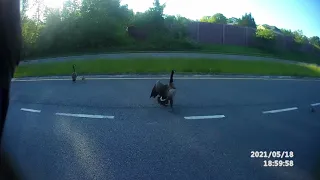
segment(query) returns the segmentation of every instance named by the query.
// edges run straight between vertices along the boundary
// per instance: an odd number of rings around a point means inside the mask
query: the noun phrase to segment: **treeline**
[[[287,36],[292,36],[297,43],[309,43],[316,46],[320,46],[320,38],[317,36],[309,37],[309,38],[303,34],[302,30],[290,31],[292,30],[282,28],[280,29],[274,26],[267,25],[265,24],[263,25],[259,28],[256,23],[251,13],[247,13],[240,18],[233,17],[229,18],[225,17],[222,13],[217,13],[211,16],[205,16],[200,19],[200,22],[218,23],[221,24],[231,24],[237,26],[244,26],[258,29],[257,33],[258,37],[264,37],[268,39],[274,39],[277,34],[279,34]]]
[[[221,24],[232,24],[230,25],[249,27],[257,29],[256,33],[257,47],[265,49],[273,50],[277,36],[289,36],[293,37],[296,47],[293,49],[298,50],[302,44],[310,44],[314,46],[320,50],[320,39],[318,36],[308,37],[303,34],[302,30],[290,31],[292,30],[282,28],[280,29],[274,26],[267,25],[265,24],[257,26],[257,25],[251,13],[247,13],[240,18],[233,17],[229,18],[225,17],[222,13],[217,13],[211,16],[205,16],[200,19],[200,22],[216,23]]]
[[[187,31],[187,26],[192,20],[179,16],[169,16],[162,14],[166,4],[160,4],[158,0],[154,0],[153,7],[142,13],[135,13],[125,5],[120,5],[120,0],[66,0],[62,9],[55,9],[49,8],[44,5],[43,0],[35,0],[35,4],[30,5],[27,0],[22,0],[22,8],[21,12],[22,20],[23,48],[22,57],[24,58],[42,56],[59,55],[71,53],[83,53],[105,51],[132,50],[179,50],[198,49],[202,47],[188,38]],[[222,14],[219,13],[212,16],[203,18],[199,21],[215,23],[232,23],[235,25],[252,27],[256,28],[255,21],[251,14],[246,14],[240,18],[227,18]],[[297,42],[310,42],[318,46],[320,45],[319,37],[306,38],[301,31],[292,32],[289,30],[283,30],[283,32],[294,36]],[[276,38],[273,30],[266,29],[257,31],[257,37],[269,40]],[[35,15],[31,17],[25,16],[31,6],[36,10]]]
[[[22,10],[23,48],[23,57],[30,57],[79,52],[90,52],[110,50],[168,50],[193,48],[192,43],[187,39],[186,26],[190,20],[186,18],[178,16],[164,16],[163,11],[165,5],[160,4],[158,0],[155,0],[153,6],[145,12],[136,14],[125,5],[120,5],[119,0],[82,0],[82,3],[78,0],[67,0],[62,9],[52,9],[44,6],[42,0],[36,0],[37,5],[32,7],[37,10],[33,18],[25,16],[29,6],[27,0],[24,0]],[[139,38],[139,34],[135,33],[135,29],[144,30],[144,38]]]

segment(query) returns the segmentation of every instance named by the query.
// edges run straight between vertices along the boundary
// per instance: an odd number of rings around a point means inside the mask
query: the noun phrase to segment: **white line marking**
[[[274,113],[284,112],[289,111],[296,110],[299,108],[295,107],[293,107],[291,108],[280,109],[276,110],[264,111],[263,114]]]
[[[315,104],[311,104],[311,106],[320,106],[320,103],[313,103]]]
[[[183,118],[190,120],[201,119],[212,119],[223,118],[226,116],[222,115],[210,115],[206,116],[189,116]]]
[[[41,111],[42,110],[29,109],[25,108],[21,108],[20,110],[30,112],[40,113]]]
[[[92,118],[105,119],[103,118],[110,119],[114,119],[114,116],[111,116],[97,115],[81,114],[77,114],[63,113],[56,113],[56,115],[65,116],[77,117],[88,118]]]

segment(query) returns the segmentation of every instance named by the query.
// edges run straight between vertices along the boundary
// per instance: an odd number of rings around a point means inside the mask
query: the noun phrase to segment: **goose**
[[[175,70],[172,70],[171,72],[169,84],[164,84],[158,80],[155,84],[152,90],[150,97],[156,98],[157,96],[158,103],[162,105],[167,106],[169,101],[170,103],[171,109],[173,105],[173,100],[175,96],[176,92],[176,88],[173,82],[173,75],[175,72]]]
[[[75,65],[73,65],[73,70],[72,77],[72,81],[75,82],[77,78],[77,74],[75,70]]]
[[[175,72],[175,70],[172,70],[169,83],[168,88],[167,97],[167,101],[171,102],[170,103],[171,108],[172,108],[175,95],[176,95],[176,88],[173,82],[173,75]]]

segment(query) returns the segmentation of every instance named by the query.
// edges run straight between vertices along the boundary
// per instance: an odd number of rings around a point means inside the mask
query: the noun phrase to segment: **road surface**
[[[72,56],[62,57],[50,58],[46,58],[21,62],[20,65],[27,64],[41,63],[58,62],[63,62],[73,60],[83,60],[106,59],[121,59],[126,58],[124,59],[131,58],[144,58],[148,57],[159,58],[201,58],[220,59],[243,60],[255,60],[272,61],[288,63],[297,63],[297,61],[292,61],[274,58],[268,57],[251,56],[241,55],[220,54],[200,53],[193,53],[187,52],[189,53],[177,52],[165,52],[153,53],[149,53],[143,52],[145,53],[123,53],[101,54],[90,55]]]
[[[11,103],[4,136],[4,146],[6,151],[10,151],[11,156],[17,163],[26,180],[46,179],[50,180],[89,179],[185,179],[246,180],[250,179],[269,180],[313,180],[312,173],[320,151],[320,85],[318,81],[306,80],[277,80],[227,79],[219,78],[217,79],[176,79],[175,83],[178,89],[174,110],[161,107],[149,98],[151,88],[156,79],[118,80],[106,79],[79,81],[75,83],[69,81],[42,81],[12,82]],[[269,151],[293,151],[294,158],[269,158],[251,158],[251,151],[265,151],[269,157]],[[264,160],[292,160],[292,167],[263,167]],[[309,112],[312,104],[317,111]]]

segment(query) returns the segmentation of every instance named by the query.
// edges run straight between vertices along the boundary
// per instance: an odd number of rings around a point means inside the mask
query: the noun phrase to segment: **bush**
[[[266,29],[257,29],[255,39],[254,38],[256,47],[264,51],[273,51],[275,50],[276,40],[275,42],[276,36],[276,35],[272,30]]]
[[[256,33],[256,37],[265,39],[270,40],[275,40],[276,36],[275,32],[271,31],[273,30],[267,29],[257,29]]]

